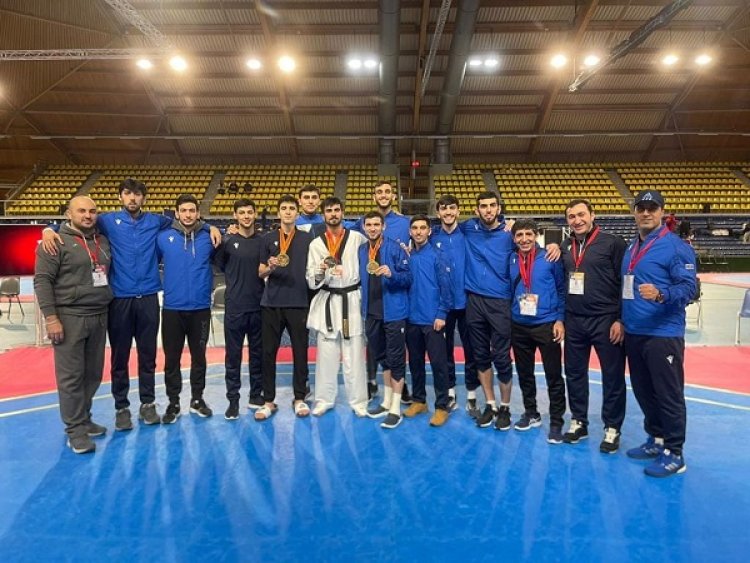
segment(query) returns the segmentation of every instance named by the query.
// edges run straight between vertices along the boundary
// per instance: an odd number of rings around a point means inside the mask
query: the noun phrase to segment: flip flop
[[[308,405],[303,401],[299,401],[294,404],[294,411],[296,416],[300,418],[308,417],[310,414],[310,409]]]
[[[263,405],[263,406],[256,410],[254,414],[254,419],[257,421],[263,421],[271,418],[278,408],[274,404],[272,408],[267,405]]]

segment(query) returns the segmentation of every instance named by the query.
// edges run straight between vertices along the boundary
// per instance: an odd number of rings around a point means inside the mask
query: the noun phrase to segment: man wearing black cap
[[[628,458],[654,461],[644,469],[648,476],[665,477],[684,472],[687,468],[683,456],[686,422],[686,411],[684,395],[684,358],[685,308],[696,292],[696,273],[695,256],[692,248],[661,224],[664,214],[664,199],[657,190],[644,190],[635,197],[634,214],[638,235],[626,250],[622,263],[622,317],[625,328],[625,347],[633,390],[644,415],[644,428],[648,436],[645,444],[627,451]]]

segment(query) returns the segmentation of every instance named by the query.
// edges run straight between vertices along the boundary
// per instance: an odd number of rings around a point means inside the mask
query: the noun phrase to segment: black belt
[[[325,310],[325,319],[328,332],[333,332],[333,327],[330,304],[332,295],[340,295],[345,297],[342,301],[342,332],[344,339],[349,339],[349,323],[348,294],[360,288],[360,282],[346,287],[338,288],[330,287],[326,285],[322,286],[321,289],[330,292],[326,299]]]

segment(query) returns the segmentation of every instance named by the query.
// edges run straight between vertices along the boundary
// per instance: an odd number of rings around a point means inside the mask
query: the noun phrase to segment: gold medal
[[[290,258],[288,254],[284,253],[280,253],[282,254],[277,255],[277,265],[280,267],[284,267],[288,266],[290,262]]]
[[[374,260],[371,260],[367,262],[366,271],[370,274],[375,274],[375,273],[380,266],[378,262]]]
[[[380,237],[374,246],[371,241],[368,250],[368,256],[369,260],[366,267],[366,271],[370,274],[374,274],[380,266],[376,259],[379,250],[382,244],[382,237]]]
[[[334,256],[329,256],[324,259],[324,263],[328,268],[332,268],[336,266],[338,262]]]

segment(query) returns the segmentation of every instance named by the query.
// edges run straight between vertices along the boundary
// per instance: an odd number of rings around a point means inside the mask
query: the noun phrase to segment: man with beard
[[[260,304],[265,284],[259,275],[261,237],[255,230],[256,205],[251,199],[239,199],[234,204],[234,217],[237,222],[238,232],[226,236],[214,259],[214,263],[225,273],[226,284],[224,333],[225,339],[225,378],[229,405],[225,414],[225,419],[232,420],[239,418],[239,408],[242,354],[245,338],[248,342],[250,386],[248,408],[258,410],[264,403],[262,396],[262,372],[261,365],[262,345],[261,330],[262,326]]]
[[[174,424],[181,413],[180,398],[182,379],[180,361],[186,338],[191,355],[190,383],[191,391],[190,412],[202,417],[210,417],[213,413],[203,398],[206,372],[206,348],[210,331],[212,276],[211,261],[214,251],[209,235],[198,227],[199,214],[197,198],[188,194],[183,194],[177,198],[175,205],[176,212],[172,228],[159,233],[157,240],[157,250],[164,267],[164,296],[162,316],[162,341],[165,358],[165,383],[169,404],[162,419],[163,424]]]
[[[68,222],[61,226],[59,235],[65,243],[54,256],[48,254],[39,246],[36,252],[34,286],[40,309],[45,319],[47,334],[53,345],[60,414],[66,428],[68,446],[77,454],[93,452],[96,446],[90,437],[104,435],[107,429],[91,420],[92,400],[101,382],[104,360],[108,306],[113,298],[107,276],[110,263],[110,253],[108,240],[96,232],[97,212],[96,205],[90,198],[81,196],[72,198],[66,212]]]
[[[320,417],[334,406],[338,388],[338,372],[342,362],[345,388],[349,404],[358,417],[367,416],[367,390],[365,377],[364,332],[361,309],[360,274],[358,250],[365,240],[361,233],[343,228],[343,205],[338,197],[325,198],[321,206],[327,230],[310,243],[307,260],[307,281],[310,288],[317,291],[311,303],[306,327],[317,331],[317,344],[315,402],[312,414]]]

